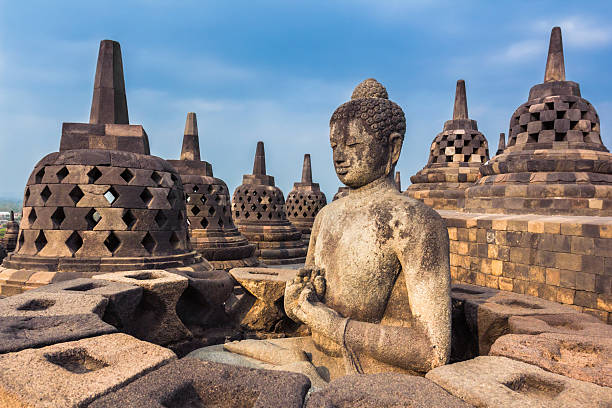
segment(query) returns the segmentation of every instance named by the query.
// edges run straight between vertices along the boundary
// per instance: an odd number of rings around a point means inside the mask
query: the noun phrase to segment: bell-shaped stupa
[[[302,234],[302,239],[308,244],[310,240],[310,234],[314,220],[320,209],[328,203],[325,194],[321,191],[318,183],[313,183],[310,154],[305,154],[304,157],[301,182],[295,183],[292,191],[288,194],[286,202],[286,213],[289,220]]]
[[[16,250],[7,256],[2,265],[4,269],[19,270],[18,278],[8,280],[22,289],[72,277],[88,277],[104,272],[173,268],[190,266],[195,269],[211,269],[210,265],[192,249],[188,238],[183,189],[178,173],[163,159],[150,155],[148,137],[141,125],[129,125],[120,46],[116,41],[104,40],[100,44],[89,123],[63,123],[59,152],[50,153],[37,163],[27,182],[24,195],[22,220]],[[34,276],[38,272],[48,273]]]
[[[13,252],[16,248],[19,232],[19,223],[15,219],[14,212],[15,211],[11,210],[9,220],[6,225],[6,230],[4,236],[0,242],[4,245],[6,252]]]
[[[475,120],[469,119],[465,86],[464,80],[457,80],[453,115],[453,119],[445,122],[443,131],[436,136],[431,146],[429,160],[425,167],[410,178],[412,183],[405,192],[411,197],[422,201],[426,204],[436,209],[454,210],[461,209],[464,205],[464,199],[465,189],[479,178],[479,167],[489,159],[488,143],[484,135],[479,131]]]
[[[497,155],[481,167],[482,178],[466,191],[466,210],[472,212],[559,215],[581,215],[612,216],[612,156],[601,141],[599,117],[593,106],[581,96],[579,84],[565,79],[564,58],[560,27],[554,27],[551,34],[544,82],[531,88],[528,101],[519,107],[511,117],[508,140],[502,154]]]
[[[258,265],[258,261],[254,256],[255,246],[248,243],[247,239],[238,231],[232,219],[230,195],[226,184],[223,180],[214,177],[211,164],[200,159],[200,148],[196,114],[190,111],[187,115],[180,160],[168,160],[180,175],[185,193],[188,224],[193,248],[208,260],[216,269],[228,269],[237,267],[252,266]]]
[[[302,240],[301,234],[289,221],[286,216],[285,202],[283,192],[274,184],[274,177],[266,174],[264,144],[260,141],[257,145],[253,169],[253,173],[244,175],[242,184],[234,192],[232,202],[232,214],[240,232],[246,236],[249,242],[256,245],[256,255],[261,262],[271,265],[296,264],[305,262],[307,246]]]

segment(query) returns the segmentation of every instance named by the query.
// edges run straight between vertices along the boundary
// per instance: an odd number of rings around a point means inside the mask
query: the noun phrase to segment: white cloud
[[[591,16],[570,16],[572,17],[563,18],[559,20],[542,20],[537,22],[534,27],[534,31],[540,32],[543,30],[549,31],[555,25],[561,27],[564,45],[571,47],[594,48],[606,46],[612,42],[612,28],[607,24]]]
[[[492,55],[487,59],[491,62],[498,63],[520,63],[526,60],[529,60],[537,56],[541,56],[546,49],[546,45],[540,41],[532,40],[524,40],[513,43],[508,46],[500,53]]]

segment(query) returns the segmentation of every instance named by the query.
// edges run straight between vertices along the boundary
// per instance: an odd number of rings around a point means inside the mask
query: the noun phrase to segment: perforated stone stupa
[[[405,191],[410,197],[421,200],[426,204],[436,209],[456,210],[464,207],[464,199],[465,189],[478,179],[479,173],[479,167],[489,159],[488,143],[485,137],[478,129],[476,120],[469,119],[464,80],[457,80],[453,119],[445,122],[443,131],[436,136],[431,146],[429,160],[425,167],[410,178],[412,185]]]
[[[503,153],[495,157],[481,167],[482,178],[466,191],[466,209],[475,212],[508,213],[528,213],[552,215],[589,215],[612,216],[612,157],[601,141],[599,117],[594,107],[581,96],[579,84],[565,79],[564,59],[560,27],[554,27],[551,34],[544,83],[533,86],[530,91],[528,101],[519,107],[511,117],[507,144]]]
[[[120,47],[118,42],[106,40],[101,42],[96,72],[90,123],[63,123],[59,152],[50,153],[37,163],[26,185],[23,206],[23,215],[17,247],[3,262],[3,268],[22,271],[17,274],[22,285],[31,287],[75,276],[91,276],[103,271],[155,269],[189,266],[210,269],[210,265],[191,249],[187,234],[184,195],[180,178],[174,169],[163,159],[150,155],[147,134],[140,125],[129,125]],[[28,283],[28,278],[41,271],[53,273],[34,276],[35,283]]]
[[[10,210],[10,216],[9,220],[6,225],[6,230],[5,234],[0,243],[4,245],[6,251],[11,252],[15,250],[17,243],[19,231],[19,223],[15,221],[14,211]]]
[[[303,240],[308,244],[313,223],[316,216],[322,207],[328,203],[325,195],[320,189],[318,183],[313,183],[312,178],[311,161],[310,154],[304,154],[301,183],[294,183],[294,187],[287,197],[286,204],[286,213],[289,220],[302,234]]]
[[[232,214],[240,232],[246,236],[249,242],[256,245],[256,255],[263,263],[272,265],[304,263],[308,246],[302,240],[301,233],[287,220],[284,196],[281,190],[275,186],[274,177],[266,174],[264,144],[260,141],[257,146],[252,174],[243,175],[243,182],[234,192],[232,202]]]
[[[216,268],[225,269],[247,266],[255,266],[259,263],[254,256],[255,246],[248,243],[247,239],[237,230],[232,218],[230,196],[226,183],[222,180],[214,177],[211,164],[200,159],[200,150],[196,114],[190,111],[187,116],[180,160],[168,160],[179,173],[182,181],[186,197],[186,208],[192,246]]]

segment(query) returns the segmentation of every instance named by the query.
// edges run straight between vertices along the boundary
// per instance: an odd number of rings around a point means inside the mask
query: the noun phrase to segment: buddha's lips
[[[337,173],[343,175],[349,172],[349,167],[337,167],[336,170]]]

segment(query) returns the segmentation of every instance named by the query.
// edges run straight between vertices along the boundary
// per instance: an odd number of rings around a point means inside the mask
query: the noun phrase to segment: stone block
[[[191,337],[190,331],[186,328],[177,315],[176,308],[179,299],[188,285],[188,279],[182,276],[164,271],[155,270],[119,272],[98,275],[92,277],[99,280],[122,283],[142,287],[143,291],[142,300],[136,309],[135,317],[125,331],[141,339],[155,343],[165,345]]]
[[[65,407],[84,406],[100,396],[115,390],[148,372],[177,358],[170,350],[138,340],[125,334],[110,334],[92,338],[58,344],[38,349],[29,349],[0,356],[0,406],[9,407]]]
[[[27,292],[4,299],[0,303],[0,317],[15,316],[27,317],[46,316],[59,316],[92,313],[102,318],[109,299],[99,295],[89,295],[66,293],[51,293],[27,291]]]
[[[240,324],[253,330],[265,330],[270,331],[285,315],[283,310],[278,304],[278,300],[284,296],[286,282],[294,278],[298,270],[275,268],[233,268],[230,273],[256,300],[250,308],[240,318]]]
[[[188,279],[188,287],[180,297],[176,307],[177,313],[182,322],[191,328],[193,326],[208,328],[211,327],[219,327],[228,322],[230,318],[225,314],[224,303],[230,296],[233,290],[234,284],[233,280],[229,274],[223,270],[201,271],[194,271],[187,268],[177,268],[174,272]]]
[[[466,321],[475,342],[478,346],[478,355],[488,354],[490,347],[497,338],[509,332],[508,319],[512,316],[527,316],[557,314],[576,314],[575,310],[568,306],[545,300],[536,297],[509,292],[500,291],[492,296],[484,297],[475,296],[465,300],[464,308]]]
[[[111,324],[121,330],[130,326],[137,308],[141,301],[143,289],[138,286],[122,283],[101,280],[97,279],[81,278],[42,286],[29,292],[30,293],[40,292],[77,294],[103,296],[109,301],[103,316],[103,320]]]
[[[366,408],[393,407],[427,408],[432,407],[470,407],[470,405],[455,397],[431,381],[421,377],[395,373],[383,373],[367,375],[350,375],[332,381],[327,387],[311,394],[305,408],[354,407]]]
[[[124,388],[103,397],[91,404],[91,408],[118,407],[144,408],[153,407],[272,407],[301,407],[306,393],[310,387],[310,382],[306,376],[300,374],[248,368],[184,358],[163,367],[135,381]]]
[[[114,327],[102,321],[96,314],[75,314],[74,315],[42,316],[27,317],[23,316],[7,316],[0,318],[0,354],[17,351],[29,348],[36,348],[64,342],[82,339],[117,332]]]
[[[427,373],[426,378],[432,380],[447,391],[472,405],[480,407],[509,407],[513,408],[526,407],[595,407],[602,408],[612,405],[612,389],[581,381],[545,371],[535,366],[503,357],[491,356],[482,356],[474,359],[436,368]]]
[[[612,338],[599,336],[587,337],[561,333],[544,333],[537,335],[521,335],[511,334],[500,337],[492,346],[489,354],[506,357],[538,366],[548,371],[576,379],[593,383],[607,387],[612,387]]]

